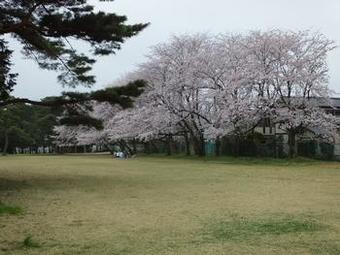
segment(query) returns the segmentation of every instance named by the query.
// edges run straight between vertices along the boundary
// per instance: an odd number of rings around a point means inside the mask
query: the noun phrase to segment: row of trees
[[[16,147],[24,148],[26,147],[35,148],[41,146],[53,146],[53,129],[56,124],[57,126],[57,116],[61,113],[57,110],[49,108],[22,104],[12,105],[6,107],[0,108],[0,150],[3,155],[14,152]]]
[[[66,126],[56,127],[56,140],[61,144],[73,143],[88,144],[102,142],[109,145],[116,143],[127,147],[130,141],[140,140],[161,139],[170,140],[174,137],[181,137],[194,148],[196,155],[205,156],[205,141],[213,138],[218,146],[221,137],[230,136],[240,139],[251,132],[263,119],[268,119],[288,134],[289,153],[292,157],[296,155],[297,136],[307,130],[313,131],[318,138],[331,139],[336,134],[337,124],[335,118],[320,109],[319,104],[330,104],[329,99],[331,92],[328,87],[328,76],[327,55],[334,47],[334,43],[320,34],[307,31],[297,32],[274,30],[266,32],[254,31],[245,35],[237,34],[227,34],[215,36],[207,34],[200,34],[176,36],[168,42],[153,47],[147,61],[139,66],[138,70],[126,76],[124,82],[139,80],[146,82],[145,92],[135,100],[135,108],[125,109],[92,101],[93,111],[88,112],[89,116],[101,120],[103,124],[100,129],[83,125],[78,127]]]

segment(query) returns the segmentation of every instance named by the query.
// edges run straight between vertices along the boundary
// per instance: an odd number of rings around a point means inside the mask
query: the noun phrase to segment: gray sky
[[[141,1],[131,0],[116,0],[112,3],[108,2],[99,3],[95,0],[91,0],[100,9],[126,15],[129,19],[129,23],[142,22],[151,22],[150,26],[139,35],[123,45],[123,49],[114,56],[100,58],[94,68],[94,73],[97,77],[97,84],[91,89],[97,89],[109,84],[126,73],[134,69],[137,64],[143,62],[144,56],[148,53],[149,47],[160,42],[164,42],[173,34],[204,32],[220,33],[227,32],[243,32],[256,29],[266,30],[276,28],[281,29],[300,30],[311,29],[322,33],[340,45],[340,0],[334,0],[211,0],[207,1],[189,0],[145,0]],[[23,60],[19,54],[15,54],[14,60],[16,64],[15,69],[20,75],[17,86],[14,92],[15,96],[27,97],[35,99],[58,94],[64,90],[57,82],[55,73],[41,70],[31,61]],[[340,94],[340,47],[329,56],[330,76],[330,87]]]

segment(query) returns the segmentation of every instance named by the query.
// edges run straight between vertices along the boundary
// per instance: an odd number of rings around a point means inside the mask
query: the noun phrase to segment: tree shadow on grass
[[[110,190],[118,188],[132,188],[136,189],[141,188],[151,188],[158,185],[156,182],[152,182],[148,179],[136,177],[123,177],[113,176],[113,177],[89,175],[67,175],[63,177],[57,176],[28,176],[23,178],[25,179],[18,180],[7,178],[0,178],[0,192],[11,191],[18,191],[34,189],[35,190],[69,190],[76,189],[81,190],[85,192],[90,191],[97,191],[109,189]]]
[[[26,180],[13,180],[4,178],[0,178],[0,191],[17,190],[24,189],[22,188],[26,188],[30,185],[28,185]]]

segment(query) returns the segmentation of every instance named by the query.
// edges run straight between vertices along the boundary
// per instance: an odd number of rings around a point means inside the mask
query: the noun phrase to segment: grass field
[[[108,156],[102,155],[88,156],[12,156],[0,158],[0,254],[108,254],[112,255],[139,254],[182,254],[186,255],[207,254],[287,254],[340,255],[340,164],[314,161],[290,162],[278,161],[210,160],[206,161],[180,158],[174,159],[155,157],[144,157],[128,160],[114,160]]]

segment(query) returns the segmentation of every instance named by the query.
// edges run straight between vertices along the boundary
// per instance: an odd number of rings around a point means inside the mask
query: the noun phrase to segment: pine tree
[[[140,82],[132,83],[127,87],[105,90],[88,94],[66,93],[59,97],[42,101],[34,101],[24,98],[15,98],[10,95],[16,83],[17,74],[11,72],[11,58],[12,52],[6,35],[10,35],[22,44],[22,51],[27,57],[36,61],[40,68],[57,71],[59,82],[65,86],[75,87],[81,85],[89,87],[95,83],[95,77],[90,72],[95,61],[94,57],[113,54],[120,49],[125,40],[136,35],[149,24],[142,24],[126,25],[127,17],[118,15],[113,13],[95,12],[94,7],[85,0],[1,0],[0,5],[0,107],[17,103],[27,103],[37,105],[50,106],[67,105],[91,100],[95,97],[108,101],[113,104],[120,104],[127,107],[131,102],[130,98],[141,93]],[[75,42],[81,41],[87,43],[91,49],[89,54],[84,54],[74,47]]]

